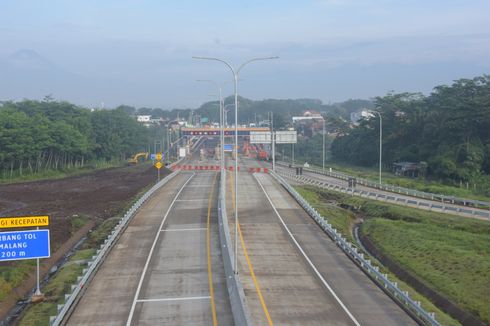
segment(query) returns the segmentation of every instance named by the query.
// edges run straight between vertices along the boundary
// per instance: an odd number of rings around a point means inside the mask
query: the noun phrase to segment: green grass
[[[361,233],[368,235],[381,251],[402,266],[426,285],[440,293],[464,309],[472,313],[488,323],[490,322],[490,248],[490,222],[465,218],[392,205],[366,199],[354,197],[310,186],[295,188],[341,232],[346,235],[346,225],[351,219],[347,213],[343,214],[343,219],[321,210],[321,204],[327,201],[335,201],[345,207],[349,207],[364,216],[365,220],[361,228]],[[437,319],[444,325],[458,325],[458,322],[438,309],[428,300],[398,280],[400,287],[409,290],[410,296],[422,302],[425,309],[436,312]]]
[[[21,261],[13,262],[9,265],[0,267],[0,302],[5,299],[5,297],[11,293],[13,289],[20,285],[29,274],[29,273],[33,271],[36,265],[36,260],[23,260]]]
[[[94,255],[96,254],[96,249],[92,248],[87,248],[89,249],[84,249],[76,251],[74,255],[70,258],[71,261],[84,260],[89,259]]]
[[[71,230],[71,232],[72,234],[79,230],[80,229],[88,222],[89,222],[89,218],[85,216],[84,216],[75,215],[70,218]]]
[[[71,292],[71,285],[76,283],[78,276],[82,275],[82,271],[84,267],[84,263],[81,264],[77,261],[84,261],[91,258],[96,252],[96,248],[107,236],[111,232],[118,220],[112,219],[103,222],[92,232],[84,243],[82,249],[78,250],[50,281],[46,286],[41,289],[46,297],[46,301],[36,304],[29,305],[24,311],[19,321],[19,326],[34,326],[49,325],[49,317],[57,314],[57,304],[64,303],[64,295]]]
[[[108,219],[110,220],[106,220],[98,226],[95,230],[91,232],[87,240],[83,243],[82,248],[83,249],[95,248],[96,247],[102,243],[107,237],[109,233],[113,230],[115,226],[118,222],[118,219]]]
[[[380,217],[369,219],[364,223],[361,229],[362,233],[368,235],[380,250],[396,261],[420,280],[448,298],[464,309],[471,312],[486,322],[490,323],[490,223],[475,221],[441,221],[441,219],[434,221],[432,217],[411,220],[405,219],[392,219],[392,215],[388,217]]]
[[[84,267],[80,264],[68,264],[64,266],[59,271],[42,290],[46,297],[46,301],[38,304],[30,305],[28,309],[26,309],[19,322],[19,325],[26,326],[49,325],[49,319],[51,315],[56,315],[57,311],[57,304],[64,302],[64,294],[71,292],[71,284],[75,284],[77,278],[81,273]]]
[[[330,194],[328,198],[325,195],[319,188],[308,186],[304,187],[294,187],[301,195],[306,200],[324,217],[328,220],[329,223],[346,237],[350,242],[354,242],[351,230],[355,221],[355,217],[353,213],[349,211],[336,206],[333,202],[342,199],[336,194]]]

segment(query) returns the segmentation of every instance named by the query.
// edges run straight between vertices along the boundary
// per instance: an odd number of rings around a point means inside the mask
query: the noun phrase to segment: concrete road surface
[[[417,325],[414,321],[364,274],[328,237],[281,186],[270,175],[241,172],[239,176],[238,203],[240,225],[238,255],[238,268],[254,324],[299,325]],[[232,173],[228,173],[228,215],[233,240],[234,220],[233,207]],[[248,170],[248,166],[256,166],[258,163],[245,159],[241,159],[242,172]]]
[[[109,255],[88,287],[84,295],[68,321],[68,325],[210,325],[216,324],[232,325],[233,321],[226,286],[219,242],[216,207],[217,185],[215,172],[182,172],[165,186],[142,207]],[[208,214],[209,216],[209,243],[208,240]]]

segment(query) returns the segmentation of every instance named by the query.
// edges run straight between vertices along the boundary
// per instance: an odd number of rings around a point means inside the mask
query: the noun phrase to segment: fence
[[[377,200],[381,200],[398,204],[412,205],[418,208],[424,208],[430,210],[437,209],[446,213],[458,213],[485,219],[490,220],[490,211],[480,210],[459,206],[444,202],[439,203],[420,200],[416,198],[409,198],[401,197],[396,194],[391,195],[353,188],[344,187],[337,184],[333,184],[326,181],[302,175],[298,176],[291,172],[278,171],[277,173],[285,177],[303,183],[318,186],[326,189],[338,191],[344,193],[358,196]]]
[[[407,188],[387,184],[383,184],[365,179],[352,176],[344,173],[333,171],[323,171],[322,169],[311,167],[308,168],[304,167],[303,170],[305,171],[323,175],[347,181],[351,178],[355,178],[358,184],[363,186],[396,193],[424,199],[429,199],[433,201],[439,201],[442,203],[448,203],[458,205],[476,207],[486,209],[490,209],[490,202],[468,199],[444,195],[425,192]],[[277,162],[276,164],[287,167],[290,165],[284,162]]]

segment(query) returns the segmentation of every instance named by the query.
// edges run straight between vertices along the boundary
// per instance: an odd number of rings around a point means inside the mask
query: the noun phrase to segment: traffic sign
[[[0,228],[13,228],[26,227],[45,226],[49,225],[49,216],[24,216],[22,217],[6,217],[0,218]]]
[[[27,259],[44,258],[50,257],[50,251],[49,230],[32,230],[28,231],[0,232],[0,261],[17,260]]]
[[[294,131],[276,131],[275,134],[275,140],[276,144],[295,143],[297,143],[297,132],[293,130]]]
[[[156,159],[157,161],[161,161],[163,157],[162,153],[157,153],[156,155]]]
[[[150,158],[152,161],[156,160],[156,154],[152,153],[150,156]]]
[[[262,143],[271,143],[271,132],[269,131],[250,131],[250,142],[251,144]]]
[[[161,162],[157,162],[153,165],[158,169],[161,169],[163,165]]]

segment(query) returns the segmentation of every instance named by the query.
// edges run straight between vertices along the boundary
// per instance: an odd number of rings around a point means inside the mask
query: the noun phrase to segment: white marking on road
[[[272,207],[283,226],[295,244],[320,280],[340,305],[354,323],[358,326],[360,326],[360,324],[336,294],[328,283],[323,277],[302,248],[297,241],[287,226],[275,207],[265,189],[261,183],[256,176],[256,173],[252,174],[256,180],[261,188]]]
[[[174,301],[178,301],[197,300],[209,299],[212,297],[208,296],[201,296],[197,297],[187,297],[173,298],[169,298],[149,299],[141,299],[137,300],[138,304],[140,302],[157,302]]]
[[[186,229],[164,229],[159,232],[169,232],[186,231],[199,231],[208,230],[205,228],[190,228]]]
[[[130,326],[138,298],[146,272],[148,268],[150,260],[159,237],[161,232],[157,232],[144,267],[140,279],[133,301],[131,308],[126,325]],[[161,230],[166,220],[166,219],[174,205],[178,197],[185,187],[189,182],[195,175],[194,172],[189,178],[183,185],[178,192],[172,202],[169,206],[167,211],[160,225],[159,230]]]

